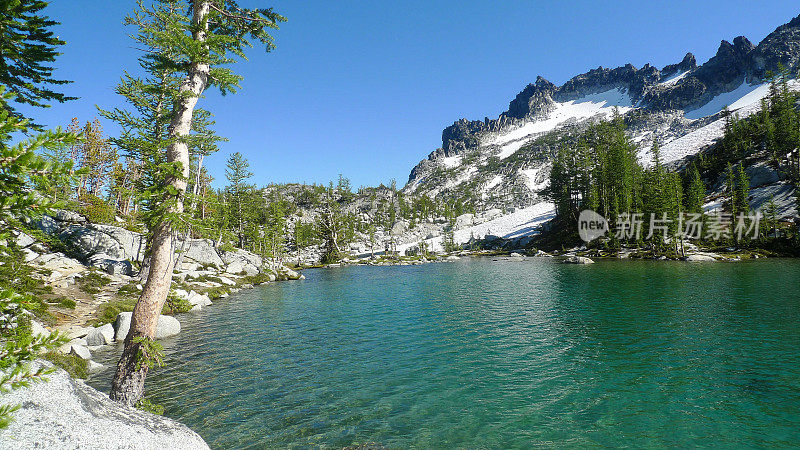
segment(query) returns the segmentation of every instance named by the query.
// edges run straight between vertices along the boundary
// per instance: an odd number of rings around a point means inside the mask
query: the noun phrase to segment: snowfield
[[[463,244],[469,242],[470,238],[483,239],[487,234],[509,239],[538,234],[535,229],[555,216],[555,205],[548,202],[543,202],[494,219],[480,224],[460,229],[454,232],[454,241],[458,244]],[[426,245],[433,251],[443,251],[443,236],[439,236],[425,240]],[[396,246],[401,255],[408,249],[419,245],[419,241]]]
[[[720,94],[713,98],[707,103],[699,108],[685,113],[686,118],[695,120],[713,115],[721,111],[727,106],[732,111],[757,102],[768,93],[768,84],[755,85],[751,86],[744,80],[739,87],[729,92]]]
[[[561,103],[556,102],[553,109],[546,118],[528,123],[508,132],[496,135],[482,144],[487,145],[497,145],[501,146],[498,157],[504,159],[518,151],[532,136],[552,131],[558,127],[567,123],[590,118],[600,114],[610,116],[616,107],[621,115],[634,108],[628,92],[618,89],[614,89],[600,93],[587,95],[578,99]]]
[[[488,198],[491,190],[498,185],[503,181],[503,175],[495,175],[490,181],[483,186],[482,191],[482,197],[484,200]]]
[[[445,167],[449,169],[452,168],[456,167],[460,165],[462,161],[462,157],[460,155],[456,155],[456,156],[445,157],[440,160],[440,163]]]
[[[686,113],[687,118],[701,118],[718,113],[727,106],[732,113],[744,118],[756,113],[760,108],[762,99],[769,95],[769,83],[751,86],[744,81],[738,88],[731,92],[719,95],[700,108]],[[721,118],[685,135],[662,144],[662,161],[666,163],[676,161],[696,153],[703,148],[712,144],[723,135],[725,119]],[[645,166],[650,166],[651,160],[650,149],[640,149],[639,153],[640,159]],[[795,90],[800,88],[800,80],[790,80],[789,87]]]

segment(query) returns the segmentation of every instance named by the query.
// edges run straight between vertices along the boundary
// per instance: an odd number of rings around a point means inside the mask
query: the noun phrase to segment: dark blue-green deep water
[[[619,446],[641,447],[708,446],[732,447],[799,446],[800,434],[800,263],[789,259],[733,263],[701,263],[609,261],[587,266],[563,265],[549,259],[498,261],[485,258],[409,267],[351,267],[305,271],[307,280],[272,284],[238,294],[194,315],[182,315],[183,333],[165,341],[166,366],[151,373],[147,381],[148,396],[166,407],[166,414],[192,427],[214,448],[340,447],[370,443],[392,448],[487,448]],[[111,373],[106,370],[90,383],[107,392]]]

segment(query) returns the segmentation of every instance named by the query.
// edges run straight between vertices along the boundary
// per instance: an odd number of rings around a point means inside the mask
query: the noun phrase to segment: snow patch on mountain
[[[543,181],[539,182],[536,181],[539,174],[543,169],[543,167],[536,168],[522,169],[518,171],[524,178],[523,178],[528,189],[534,192],[538,192],[540,191],[549,185],[549,177],[544,177]]]
[[[461,164],[462,158],[460,155],[454,155],[456,156],[445,157],[440,160],[440,163],[445,167],[449,169],[449,168],[453,168],[458,166]]]
[[[685,72],[680,72],[672,76],[665,79],[659,83],[659,85],[664,86],[670,86],[675,84],[682,79],[688,74],[691,72],[689,71],[683,71]]]
[[[512,239],[537,234],[540,226],[555,216],[555,204],[548,202],[541,202],[529,207],[519,209],[509,214],[501,216],[483,223],[453,231],[453,239],[456,244],[468,243],[471,238],[482,239],[489,235],[498,236],[507,239]],[[443,236],[438,236],[424,240],[428,248],[434,251],[443,251]],[[407,249],[419,246],[419,241],[397,245],[398,252],[404,253]]]
[[[718,95],[699,108],[685,113],[685,117],[692,119],[700,119],[717,113],[723,110],[726,106],[732,111],[758,101],[768,92],[768,84],[754,85],[750,85],[744,80],[741,85],[732,91]]]
[[[769,94],[769,84],[749,85],[745,81],[736,89],[728,93],[719,95],[700,109],[686,113],[687,116],[701,110],[704,115],[697,117],[700,118],[719,113],[727,105],[732,114],[736,114],[741,118],[745,118],[757,112],[761,106],[761,100]],[[663,143],[661,149],[662,162],[668,163],[679,160],[685,157],[696,153],[703,148],[710,145],[723,136],[724,130],[725,118],[721,118],[677,138]],[[649,166],[651,162],[650,147],[640,149],[639,154],[640,159],[645,166]],[[795,90],[800,89],[800,80],[789,80],[789,88]]]
[[[586,95],[578,99],[564,102],[556,102],[552,111],[543,119],[530,122],[508,132],[492,136],[482,144],[487,145],[500,145],[500,152],[497,156],[502,159],[512,155],[524,145],[526,138],[551,131],[562,125],[589,118],[602,114],[610,117],[616,107],[621,115],[633,109],[633,103],[627,91],[616,88],[604,92]]]

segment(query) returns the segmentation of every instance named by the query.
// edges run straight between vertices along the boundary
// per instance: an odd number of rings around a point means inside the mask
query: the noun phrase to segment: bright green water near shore
[[[339,447],[373,442],[390,448],[496,448],[546,446],[711,446],[738,447],[800,445],[800,262],[793,260],[715,263],[609,261],[587,266],[563,265],[548,259],[509,261],[473,260],[405,267],[352,267],[306,271],[307,281],[277,283],[238,294],[196,315],[182,315],[183,332],[165,343],[168,365],[148,377],[148,393],[166,408],[166,414],[199,432],[213,448]],[[90,384],[107,391],[110,373],[95,377]]]

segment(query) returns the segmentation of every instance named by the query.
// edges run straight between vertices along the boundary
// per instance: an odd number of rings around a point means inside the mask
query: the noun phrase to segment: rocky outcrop
[[[200,436],[187,427],[173,420],[131,408],[110,400],[106,395],[88,386],[81,381],[73,380],[64,370],[59,369],[49,375],[47,382],[36,383],[0,396],[0,405],[19,405],[20,409],[13,413],[13,419],[8,428],[0,430],[0,447],[19,449],[141,449],[146,450],[177,449],[208,449],[207,445]],[[50,364],[38,361],[35,365]]]
[[[671,64],[664,67],[661,71],[662,77],[670,77],[677,74],[694,70],[697,66],[696,59],[694,55],[690,52],[685,55],[685,56],[681,62],[676,64]]]
[[[244,272],[248,275],[255,275],[260,272],[263,263],[262,258],[257,255],[241,249],[237,249],[233,251],[222,252],[221,258],[226,267],[225,272],[231,274],[236,274]]]
[[[176,246],[179,252],[183,252],[183,257],[185,261],[193,262],[202,266],[211,265],[221,269],[225,266],[224,262],[220,257],[215,248],[213,240],[208,239],[188,239],[187,241],[179,240]]]

